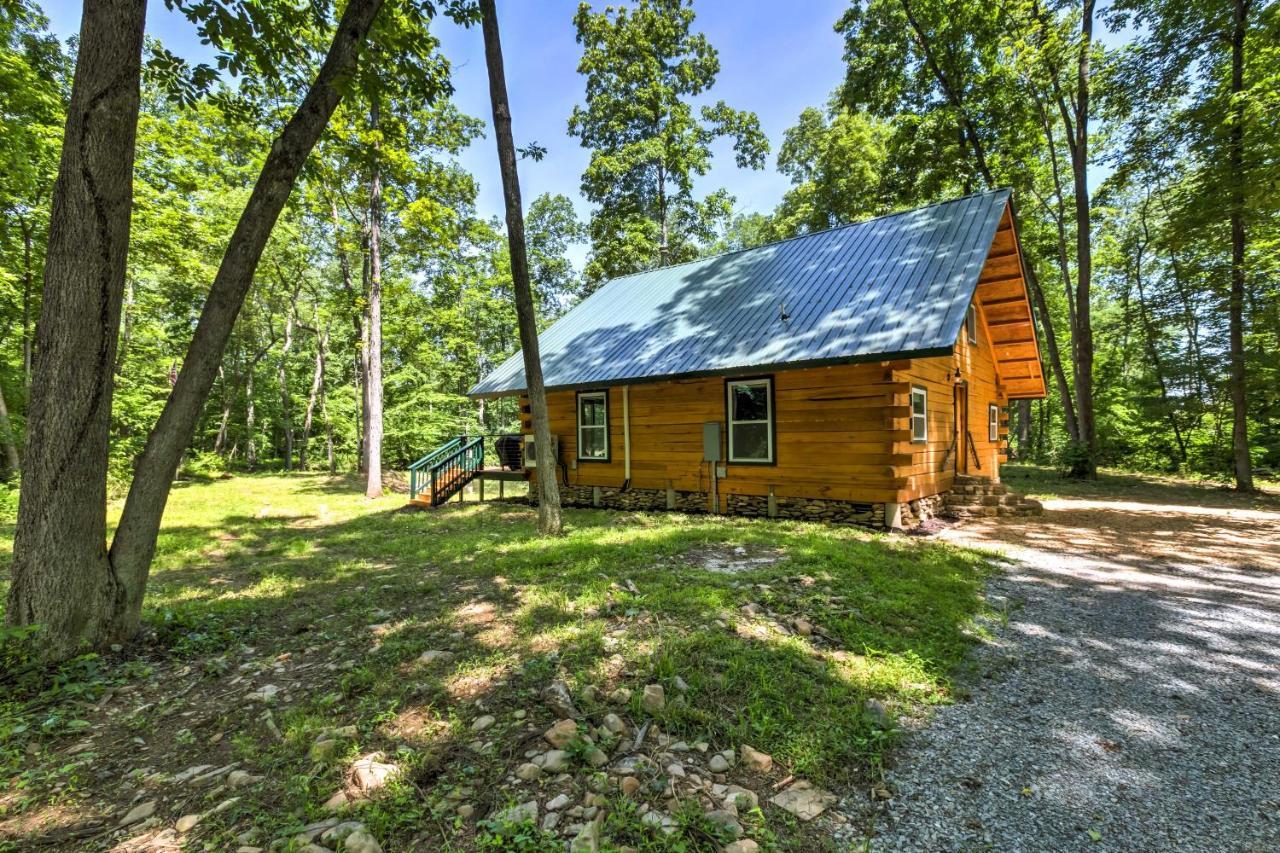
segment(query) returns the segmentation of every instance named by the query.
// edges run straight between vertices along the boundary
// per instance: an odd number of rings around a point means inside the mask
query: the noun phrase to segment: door
[[[955,403],[957,435],[956,440],[956,474],[962,474],[968,473],[970,450],[968,445],[969,437],[968,398],[966,385],[960,384],[955,387]]]

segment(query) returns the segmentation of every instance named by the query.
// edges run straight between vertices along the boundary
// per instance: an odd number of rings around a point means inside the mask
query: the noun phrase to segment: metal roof
[[[954,346],[1010,193],[1000,189],[757,247],[612,279],[538,336],[546,387],[573,388],[646,381],[664,377],[724,374],[776,368],[946,354]],[[518,351],[468,392],[473,397],[492,397],[525,390],[522,356]]]

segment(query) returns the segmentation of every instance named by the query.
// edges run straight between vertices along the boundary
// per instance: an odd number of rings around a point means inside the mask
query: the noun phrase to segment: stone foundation
[[[721,494],[725,514],[752,517],[767,517],[854,525],[882,529],[885,524],[885,505],[822,499],[790,498],[732,494]],[[561,485],[562,505],[580,507],[595,507],[633,511],[672,510],[692,514],[707,514],[710,500],[709,493],[671,490],[631,488],[625,491],[614,487]],[[915,526],[917,515],[912,512],[910,526]],[[908,513],[903,511],[903,523],[907,523]]]

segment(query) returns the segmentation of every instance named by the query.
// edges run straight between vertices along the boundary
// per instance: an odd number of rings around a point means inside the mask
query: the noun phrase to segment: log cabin
[[[710,512],[821,520],[879,527],[911,526],[947,509],[988,515],[1033,513],[1038,507],[999,486],[1000,464],[1006,459],[1007,403],[1045,395],[1045,382],[1009,190],[1000,189],[756,247],[617,278],[605,284],[540,335],[540,347],[563,502],[567,505]],[[468,392],[474,399],[521,395],[526,477],[537,478],[521,353],[515,354]]]

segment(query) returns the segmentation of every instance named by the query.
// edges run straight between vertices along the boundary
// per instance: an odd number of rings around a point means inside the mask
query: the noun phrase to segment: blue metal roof
[[[787,367],[945,354],[955,343],[1010,193],[1000,189],[749,249],[612,279],[538,336],[545,382],[550,389],[618,384],[667,377],[723,374]],[[470,396],[499,396],[525,390],[522,356],[519,351],[469,391]]]

